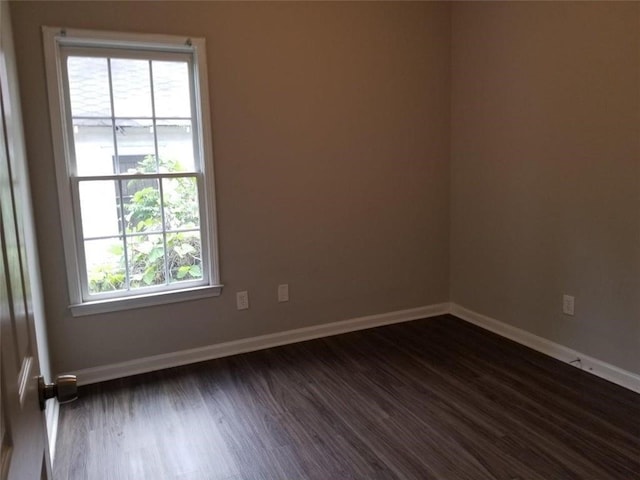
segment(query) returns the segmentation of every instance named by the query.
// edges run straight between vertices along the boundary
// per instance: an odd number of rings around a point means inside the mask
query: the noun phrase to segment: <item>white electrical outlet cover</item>
[[[278,301],[281,302],[286,302],[290,299],[289,298],[288,284],[282,284],[278,286]]]
[[[240,310],[244,310],[249,308],[249,303],[248,292],[246,291],[241,291],[236,293],[236,299],[237,309]]]
[[[570,295],[563,295],[563,313],[567,315],[573,316],[574,315],[575,307],[575,297]]]

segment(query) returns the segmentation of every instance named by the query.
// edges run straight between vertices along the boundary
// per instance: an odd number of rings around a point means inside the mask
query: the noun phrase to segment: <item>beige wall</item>
[[[640,5],[636,3],[389,3],[17,2],[12,7],[53,363],[55,371],[68,371],[300,327],[451,300],[458,304],[640,374]],[[74,318],[69,315],[39,26],[44,25],[192,35],[207,38],[219,212],[221,268],[225,288],[223,297],[107,315]],[[576,295],[576,317],[561,315],[562,293]],[[235,291],[249,289],[251,310],[235,311]],[[276,285],[290,283],[291,303],[276,303]]]
[[[483,3],[454,4],[452,15],[452,42],[451,299],[461,305],[631,371],[640,373],[640,3],[597,2]],[[568,317],[561,315],[562,293],[576,295],[576,316]]]
[[[448,301],[449,217],[450,8],[445,4],[347,3],[77,2],[12,2],[13,19],[46,305],[53,371],[69,371],[354,317]],[[50,130],[40,27],[44,25],[201,36],[207,41],[220,234],[221,277],[225,285],[222,297],[124,312],[75,318],[69,314]],[[249,289],[251,310],[235,311],[235,291]],[[283,305],[276,302],[276,285],[290,284],[291,302]]]

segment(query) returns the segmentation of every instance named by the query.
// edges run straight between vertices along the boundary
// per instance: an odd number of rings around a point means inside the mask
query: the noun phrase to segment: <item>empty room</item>
[[[0,309],[2,352],[0,479],[190,479],[640,480],[640,2],[398,2],[0,1],[0,105],[2,109],[0,161]]]

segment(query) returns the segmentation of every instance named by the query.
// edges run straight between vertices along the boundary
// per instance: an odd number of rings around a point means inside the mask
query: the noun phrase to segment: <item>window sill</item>
[[[213,286],[198,287],[184,290],[167,292],[161,292],[130,297],[97,301],[87,302],[79,304],[70,305],[69,308],[74,317],[90,315],[148,307],[218,296],[221,294],[223,285],[215,285]]]

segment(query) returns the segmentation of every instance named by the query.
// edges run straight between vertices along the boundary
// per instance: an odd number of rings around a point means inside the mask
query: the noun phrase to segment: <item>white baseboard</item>
[[[77,375],[79,385],[85,385],[178,366],[309,340],[365,329],[441,315],[448,313],[566,363],[576,367],[571,362],[579,358],[582,369],[628,389],[640,393],[640,376],[546,339],[473,311],[454,303],[442,303],[433,305],[346,320],[227,342],[203,347],[142,358],[124,362],[80,370],[72,373]],[[47,422],[49,430],[51,448],[54,452],[58,410],[56,404],[55,411],[47,409]]]
[[[365,329],[445,314],[449,312],[449,303],[442,303],[433,305],[346,320],[303,328],[227,342],[204,347],[158,355],[99,367],[85,369],[73,372],[77,377],[79,385],[85,385],[124,377],[213,359],[293,343]]]
[[[45,410],[46,418],[46,424],[50,456],[51,464],[53,465],[55,453],[59,420],[59,403],[57,399],[54,398],[47,401]]]
[[[566,363],[598,376],[611,382],[636,392],[640,394],[640,376],[574,350],[541,337],[465,308],[454,303],[450,303],[450,313],[455,316],[521,344]],[[580,358],[580,366],[572,363],[576,358]]]

